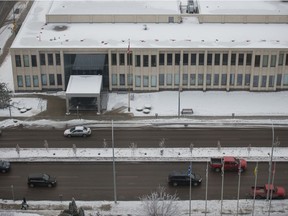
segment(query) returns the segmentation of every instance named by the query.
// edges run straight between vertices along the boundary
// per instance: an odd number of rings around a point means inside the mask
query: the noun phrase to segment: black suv
[[[2,160],[0,160],[0,171],[3,173],[5,173],[9,171],[10,169],[10,162]]]
[[[35,174],[30,174],[28,177],[28,183],[29,187],[41,186],[45,186],[50,188],[51,187],[56,185],[56,178],[54,177],[49,176],[51,175],[41,173],[37,173]]]
[[[184,185],[189,185],[190,183],[189,173],[188,175],[187,172],[172,172],[174,173],[170,173],[168,177],[168,183],[173,186]],[[193,173],[192,172],[190,176],[191,178],[191,185],[195,186],[199,186],[197,185],[201,184],[202,180],[201,176],[197,174]]]

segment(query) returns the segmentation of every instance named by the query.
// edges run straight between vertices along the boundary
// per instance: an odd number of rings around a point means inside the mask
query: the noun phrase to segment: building
[[[162,0],[152,1],[135,0],[131,1],[125,0],[95,1],[35,1],[11,48],[12,63],[15,91],[39,91],[66,90],[70,79],[71,75],[102,75],[101,88],[110,91],[142,91],[177,90],[214,90],[279,91],[288,89],[288,2],[277,0],[266,1],[262,0],[249,1],[223,0],[206,1],[200,0]]]

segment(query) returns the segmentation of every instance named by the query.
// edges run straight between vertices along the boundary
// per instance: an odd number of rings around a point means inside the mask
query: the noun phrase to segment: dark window
[[[188,54],[183,54],[183,65],[188,65]]]
[[[19,55],[15,55],[15,61],[16,67],[21,67],[22,66],[21,61],[21,56]]]
[[[280,54],[279,57],[278,63],[279,67],[281,65],[283,65],[284,59],[284,54]]]
[[[208,54],[207,57],[207,65],[212,65],[213,54]]]
[[[62,74],[57,74],[57,85],[62,85]]]
[[[180,63],[180,54],[175,54],[175,65],[179,65]]]
[[[164,65],[165,63],[165,54],[159,54],[159,65]]]
[[[157,65],[157,56],[155,55],[151,55],[151,67],[156,67]]]
[[[55,78],[54,74],[49,74],[49,85],[55,85]]]
[[[21,75],[17,75],[17,83],[18,87],[23,87],[23,77]]]
[[[277,79],[276,84],[277,86],[281,86],[282,78],[282,74],[277,74]]]
[[[58,53],[56,54],[55,55],[56,61],[56,65],[61,65],[61,61],[60,54]]]
[[[270,67],[275,67],[276,66],[277,56],[278,55],[271,55]]]
[[[140,55],[136,55],[136,67],[141,67],[141,56]]]
[[[259,55],[255,55],[255,61],[254,65],[255,67],[259,67],[260,65],[261,56]]]
[[[172,61],[173,55],[169,53],[168,55],[167,53],[167,65],[172,65]]]
[[[36,55],[31,55],[31,61],[32,67],[37,67],[37,60]]]
[[[250,66],[252,61],[252,54],[247,54],[246,57],[246,65]]]
[[[196,60],[197,54],[193,53],[195,54],[191,54],[191,65],[196,65]]]
[[[164,85],[165,79],[165,75],[163,74],[159,74],[159,85],[162,86]]]
[[[243,65],[244,63],[244,54],[239,54],[238,57],[238,65]]]
[[[111,56],[112,60],[111,64],[113,65],[117,65],[117,54],[115,53],[114,52]]]
[[[288,65],[288,54],[286,54],[286,58],[285,65]]]
[[[127,64],[129,65],[133,65],[133,56],[131,52],[129,53],[127,53]]]
[[[236,54],[234,53],[232,54],[231,55],[231,65],[236,65]]]
[[[222,65],[228,65],[228,54],[223,54],[222,63]]]
[[[220,65],[220,54],[216,53],[218,54],[215,54],[214,65]]]
[[[199,54],[199,65],[204,65],[204,61],[205,57],[204,54]]]
[[[149,65],[149,56],[147,55],[143,55],[143,67],[148,67]]]
[[[40,54],[40,65],[46,65],[46,63],[45,54]]]
[[[29,61],[29,56],[27,55],[23,55],[24,68],[25,67],[29,67],[30,66]]]
[[[53,65],[54,64],[53,61],[53,54],[48,54],[48,65]]]
[[[121,54],[119,54],[120,61],[120,65],[125,65],[125,56],[122,52]]]

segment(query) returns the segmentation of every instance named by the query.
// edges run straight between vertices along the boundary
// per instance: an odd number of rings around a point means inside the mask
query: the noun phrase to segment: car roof
[[[43,174],[44,173],[32,173],[31,175],[30,173],[28,177],[31,178],[42,178]]]
[[[76,125],[75,130],[82,130],[86,127],[82,126],[77,126]]]

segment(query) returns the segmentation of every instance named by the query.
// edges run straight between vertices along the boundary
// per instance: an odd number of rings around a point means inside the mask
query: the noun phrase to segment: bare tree
[[[167,193],[165,187],[163,187],[159,186],[158,190],[154,192],[153,191],[150,195],[146,195],[140,198],[140,199],[142,203],[142,211],[143,215],[148,216],[179,216],[181,215],[176,201],[180,200],[179,199],[177,195],[178,194],[171,195]]]

